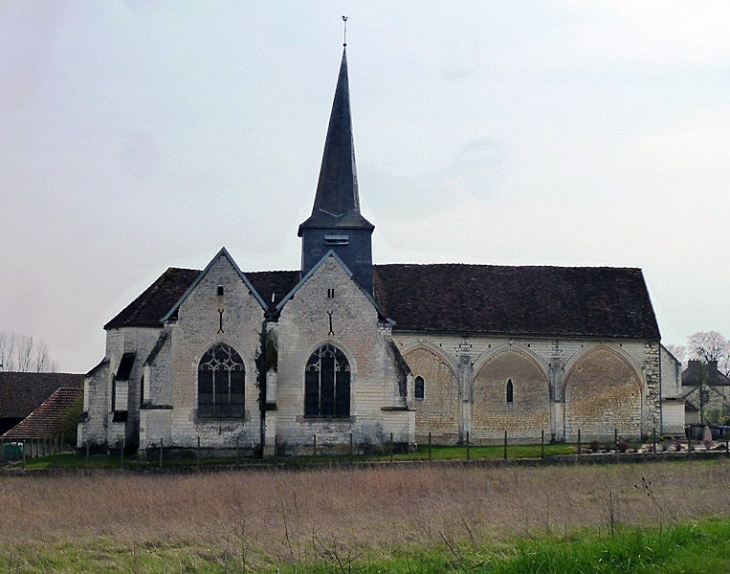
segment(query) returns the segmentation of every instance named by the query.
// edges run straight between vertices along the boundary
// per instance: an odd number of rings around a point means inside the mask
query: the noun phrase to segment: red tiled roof
[[[54,392],[37,408],[21,422],[2,435],[5,438],[24,439],[48,437],[60,432],[63,419],[70,409],[83,395],[83,388],[61,387]]]
[[[0,372],[0,418],[25,418],[59,387],[66,387],[83,388],[84,374],[54,373],[13,372]]]

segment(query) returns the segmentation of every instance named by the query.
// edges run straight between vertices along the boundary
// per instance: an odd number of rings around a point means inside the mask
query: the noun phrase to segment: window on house
[[[423,400],[425,393],[425,383],[423,377],[417,376],[414,382],[415,383],[414,394],[416,400]]]
[[[508,379],[506,386],[506,401],[508,405],[512,405],[514,401],[514,388],[513,383],[511,379]]]
[[[245,370],[242,358],[233,348],[226,344],[221,343],[208,350],[201,358],[198,369],[198,418],[220,418],[235,417],[242,418],[244,414],[244,400]]]
[[[350,368],[347,359],[342,351],[336,347],[328,344],[321,347],[311,355],[305,368],[305,402],[304,415],[311,417],[343,418],[350,416]]]

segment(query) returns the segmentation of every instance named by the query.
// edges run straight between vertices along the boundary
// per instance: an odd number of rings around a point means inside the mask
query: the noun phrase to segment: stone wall
[[[462,396],[456,370],[442,354],[428,347],[420,346],[406,353],[404,357],[410,367],[414,377],[422,377],[424,381],[424,398],[413,401],[415,409],[416,440],[420,443],[425,443],[430,432],[434,442],[447,444],[457,442],[461,439]]]
[[[394,338],[415,376],[422,375],[425,380],[426,395],[423,401],[415,401],[417,410],[417,431],[420,442],[431,431],[433,440],[450,444],[465,440],[468,431],[472,442],[496,442],[503,439],[505,429],[514,441],[533,442],[539,439],[543,430],[547,439],[576,441],[579,427],[583,437],[612,438],[616,428],[626,438],[637,438],[659,428],[659,343],[639,340],[632,341],[566,340],[530,338],[509,338],[412,333],[402,333],[395,330]],[[507,404],[507,383],[512,380],[513,404]],[[442,424],[451,430],[444,433]]]
[[[273,329],[277,341],[278,357],[276,432],[281,447],[291,452],[313,444],[315,434],[321,448],[349,445],[351,432],[355,446],[366,449],[387,443],[392,432],[395,442],[412,444],[415,439],[412,417],[404,400],[399,396],[397,366],[389,346],[391,342],[391,327],[381,320],[372,302],[345,271],[336,258],[329,256],[320,264],[285,304]],[[320,419],[304,416],[304,368],[313,352],[325,344],[332,344],[345,354],[350,367],[350,417],[341,419]]]

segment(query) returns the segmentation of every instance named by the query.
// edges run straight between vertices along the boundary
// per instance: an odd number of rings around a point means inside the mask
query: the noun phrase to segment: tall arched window
[[[335,346],[327,344],[319,348],[310,356],[305,369],[305,395],[304,416],[321,417],[341,418],[350,416],[350,368],[347,359],[342,351]]]
[[[508,379],[507,383],[506,384],[506,401],[508,405],[512,405],[514,401],[514,388],[513,383],[511,379]]]
[[[198,369],[198,416],[203,418],[244,417],[244,399],[245,371],[242,358],[233,348],[226,344],[221,343],[208,350],[201,358]]]

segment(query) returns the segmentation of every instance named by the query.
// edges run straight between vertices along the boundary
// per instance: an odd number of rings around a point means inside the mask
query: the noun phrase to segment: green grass
[[[584,532],[565,538],[546,538],[535,540],[517,540],[511,545],[500,548],[476,548],[468,545],[446,542],[441,548],[419,549],[382,561],[369,562],[365,560],[348,561],[346,556],[328,556],[326,561],[307,567],[307,572],[320,573],[352,570],[366,574],[383,573],[412,573],[465,572],[499,574],[559,574],[582,573],[611,574],[707,574],[728,571],[730,567],[730,520],[714,521],[660,528],[623,528],[613,535],[605,536]],[[281,572],[299,572],[303,569],[299,566]]]
[[[121,464],[120,455],[90,455],[88,463],[84,454],[66,453],[42,457],[26,459],[25,468],[30,470],[35,469],[119,469]],[[328,455],[291,457],[266,459],[264,462],[283,464],[289,463],[298,465],[310,463],[362,461],[379,461],[390,460],[390,454],[383,455],[357,455],[350,457],[346,455],[338,456]],[[440,446],[436,445],[431,447],[431,460],[467,460],[467,450],[465,446]],[[471,446],[468,454],[471,460],[504,458],[504,446]],[[541,458],[541,445],[515,445],[507,447],[507,459],[528,458]],[[415,452],[404,454],[394,454],[392,458],[399,461],[416,460],[429,460],[429,446],[420,444]],[[545,444],[544,449],[545,457],[576,453],[575,445],[564,444]],[[154,467],[158,465],[158,460],[142,461],[133,456],[124,456],[124,468]],[[180,459],[169,458],[163,461],[164,467],[193,467],[198,465],[196,458]],[[234,458],[207,458],[201,457],[200,466],[229,465],[237,464]],[[261,460],[257,459],[241,457],[238,464],[244,465],[261,464]],[[21,462],[14,462],[13,468],[22,468]]]
[[[730,567],[730,520],[712,520],[698,523],[660,528],[622,528],[613,535],[600,536],[590,532],[577,533],[569,537],[517,540],[505,546],[491,548],[451,542],[444,538],[444,544],[433,548],[392,549],[386,559],[350,554],[336,548],[322,548],[313,561],[269,567],[258,571],[303,572],[314,574],[331,572],[390,573],[419,573],[462,572],[508,574],[568,574],[572,573],[625,574],[700,574],[727,571]],[[47,544],[39,543],[14,548],[0,544],[0,570],[8,572],[64,572],[75,573],[108,572],[163,573],[170,572],[229,573],[252,571],[241,557],[222,549],[205,548],[192,542],[147,543],[128,547],[111,540],[101,538],[91,542]]]
[[[431,460],[467,460],[467,450],[465,446],[431,446]],[[504,446],[470,446],[469,451],[469,459],[504,459]],[[524,458],[541,458],[541,445],[514,445],[507,448],[507,459]],[[545,444],[544,453],[546,457],[557,455],[572,454],[578,451],[571,444]],[[405,454],[393,455],[394,460],[428,460],[429,447],[425,445],[419,445],[416,452]]]

